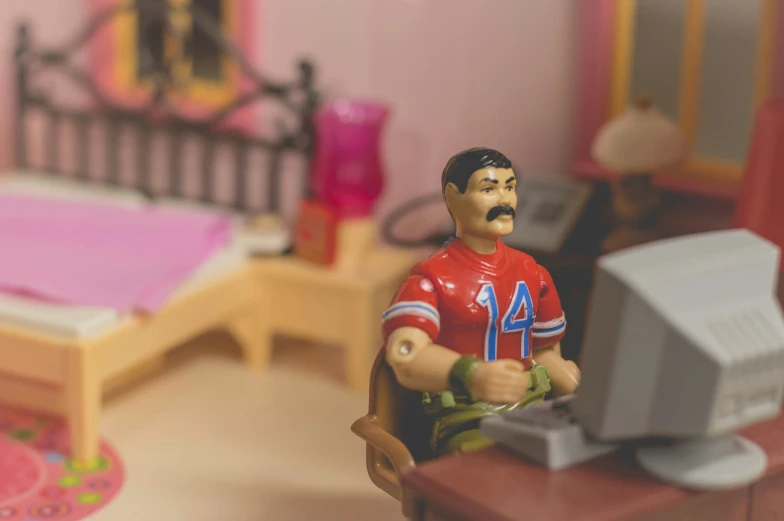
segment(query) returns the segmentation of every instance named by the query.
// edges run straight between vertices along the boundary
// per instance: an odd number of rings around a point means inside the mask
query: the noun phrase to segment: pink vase
[[[389,106],[376,102],[342,99],[321,108],[316,117],[317,141],[312,176],[313,192],[318,200],[335,208],[343,218],[362,217],[371,215],[384,186],[384,175],[381,154],[381,135],[389,114]]]

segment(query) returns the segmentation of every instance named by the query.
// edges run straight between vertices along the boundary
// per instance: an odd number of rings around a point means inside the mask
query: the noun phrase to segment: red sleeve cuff
[[[385,344],[393,331],[402,327],[413,327],[422,330],[428,335],[432,342],[436,342],[439,331],[439,326],[430,319],[418,316],[405,315],[401,316],[385,319],[383,323],[383,338]]]
[[[556,343],[564,337],[566,328],[566,322],[565,317],[562,313],[559,318],[547,321],[537,321],[533,326],[532,330],[534,347],[539,347],[551,345]]]

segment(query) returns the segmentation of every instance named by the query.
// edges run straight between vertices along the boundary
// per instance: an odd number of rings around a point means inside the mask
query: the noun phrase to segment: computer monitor
[[[604,442],[660,438],[670,441],[644,445],[637,452],[637,460],[644,468],[663,479],[693,488],[714,488],[752,482],[768,465],[764,452],[749,441],[733,435],[737,429],[777,416],[781,408],[784,385],[784,318],[776,296],[780,252],[775,245],[744,229],[705,233],[664,240],[600,257],[589,311],[588,326],[580,359],[582,378],[570,411],[591,437]]]

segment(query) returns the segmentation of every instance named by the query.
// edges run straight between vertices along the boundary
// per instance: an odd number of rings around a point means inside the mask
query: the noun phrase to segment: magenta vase
[[[384,186],[384,173],[381,155],[381,140],[384,127],[389,115],[389,107],[383,103],[345,99],[340,99],[320,109],[316,117],[317,141],[312,175],[313,191],[318,200],[335,208],[343,218],[362,217],[371,215]]]

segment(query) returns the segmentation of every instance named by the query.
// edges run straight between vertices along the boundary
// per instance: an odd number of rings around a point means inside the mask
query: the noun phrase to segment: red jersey
[[[559,298],[549,273],[530,256],[506,246],[501,240],[497,241],[496,252],[488,255],[479,254],[459,240],[453,240],[429,258],[415,266],[396,294],[390,306],[383,316],[383,330],[385,343],[392,331],[403,326],[416,327],[426,332],[434,342],[465,355],[474,355],[486,361],[511,358],[523,361],[526,368],[531,368],[531,348],[553,344],[560,340],[565,332],[565,319]]]

